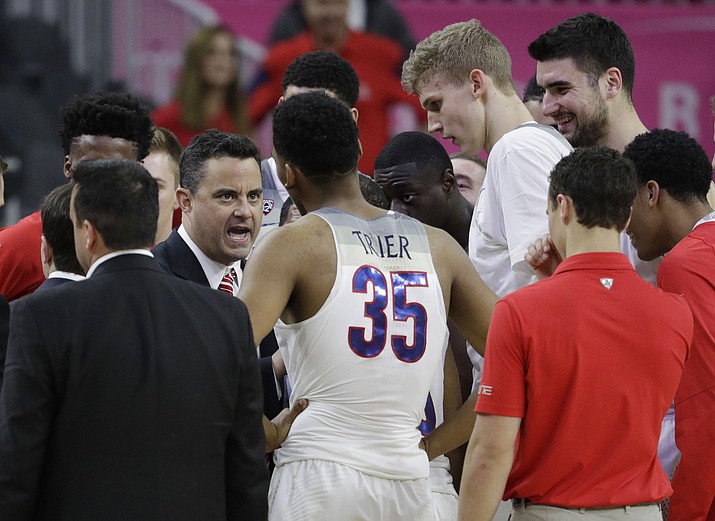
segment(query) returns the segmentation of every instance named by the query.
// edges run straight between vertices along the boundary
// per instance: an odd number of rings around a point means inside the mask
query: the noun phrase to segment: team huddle
[[[450,25],[419,42],[402,67],[402,85],[426,110],[428,131],[452,140],[467,157],[487,153],[486,174],[474,202],[461,193],[453,161],[438,141],[422,131],[397,134],[375,155],[373,178],[357,172],[363,153],[355,104],[360,83],[350,63],[331,51],[312,51],[289,64],[272,118],[273,156],[265,160],[249,137],[213,129],[197,134],[184,150],[171,133],[155,126],[133,95],[116,94],[76,97],[63,110],[66,184],[47,196],[39,213],[0,231],[0,271],[26,294],[10,303],[8,346],[0,342],[0,520],[218,519],[442,521],[494,519],[502,501],[510,501],[512,520],[623,519],[686,521],[715,519],[715,325],[715,213],[711,205],[712,166],[703,148],[685,133],[644,127],[633,106],[634,58],[628,38],[614,21],[588,12],[547,30],[529,46],[543,98],[540,111],[554,124],[537,123],[513,87],[510,56],[502,43],[476,20]],[[165,154],[177,181],[156,179],[151,154]],[[173,229],[169,224],[174,208],[181,209],[181,224]]]

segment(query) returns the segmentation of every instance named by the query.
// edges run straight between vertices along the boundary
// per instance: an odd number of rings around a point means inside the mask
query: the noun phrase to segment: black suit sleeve
[[[239,392],[233,426],[227,440],[226,455],[226,495],[228,520],[267,520],[267,508],[268,475],[265,462],[265,436],[262,425],[263,405],[261,381],[252,333],[252,329],[246,308],[241,301],[235,300],[241,304],[242,311],[238,323],[243,332],[240,348],[242,361],[239,377]]]
[[[5,361],[9,331],[9,318],[10,310],[9,305],[4,296],[0,295],[0,390],[2,385]]]
[[[271,420],[280,413],[284,408],[285,394],[280,399],[276,387],[276,381],[271,356],[274,353],[278,350],[277,341],[274,333],[272,330],[260,344],[260,358],[259,362],[264,395],[263,399],[264,413]]]
[[[7,521],[28,520],[32,518],[56,400],[49,357],[34,316],[24,300],[18,300],[13,306],[10,318],[10,331],[5,369],[5,377],[0,397],[0,519]]]

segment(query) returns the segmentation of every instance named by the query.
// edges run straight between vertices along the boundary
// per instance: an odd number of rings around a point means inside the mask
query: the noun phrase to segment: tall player
[[[373,207],[361,196],[356,170],[360,150],[357,127],[347,106],[321,92],[296,95],[278,105],[273,118],[273,138],[279,177],[305,217],[266,236],[253,253],[239,295],[249,308],[256,340],[264,337],[280,318],[275,330],[293,387],[293,398],[309,398],[311,405],[297,419],[281,449],[275,455],[276,466],[269,495],[270,518],[283,520],[325,518],[377,519],[433,520],[433,506],[427,483],[429,469],[426,454],[418,449],[420,424],[429,386],[445,355],[447,332],[446,320],[448,314],[471,342],[483,346],[495,297],[478,276],[463,250],[449,235],[410,218]]]

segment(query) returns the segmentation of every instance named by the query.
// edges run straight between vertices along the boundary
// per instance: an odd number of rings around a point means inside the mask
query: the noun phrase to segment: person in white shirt
[[[501,41],[487,30],[476,19],[450,25],[422,40],[403,66],[402,83],[405,90],[418,95],[428,117],[428,130],[450,140],[466,154],[476,155],[483,151],[488,152],[487,171],[471,223],[469,241],[469,256],[486,284],[500,297],[537,280],[523,256],[533,241],[547,231],[546,203],[549,173],[557,162],[572,151],[572,147],[554,128],[536,123],[514,89],[511,73],[511,59]],[[473,411],[476,396],[474,392],[457,415],[427,437],[430,458],[464,444],[469,439],[475,416]],[[474,352],[475,388],[476,390],[482,361]]]

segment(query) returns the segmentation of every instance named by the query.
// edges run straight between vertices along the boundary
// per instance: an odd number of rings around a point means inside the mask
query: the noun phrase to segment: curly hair
[[[284,95],[289,86],[308,88],[324,89],[330,91],[350,107],[355,107],[359,96],[359,79],[352,65],[334,52],[326,51],[313,51],[298,57],[289,65],[282,79],[282,91]]]
[[[602,74],[611,67],[619,68],[622,76],[623,88],[628,100],[632,101],[635,72],[635,63],[633,51],[627,36],[620,26],[612,20],[593,13],[583,13],[566,20],[545,32],[529,45],[528,51],[533,60],[542,61],[571,58],[578,69],[588,75],[594,86]]]
[[[134,95],[122,93],[99,93],[93,95],[75,96],[61,108],[62,123],[58,132],[65,154],[69,154],[73,140],[83,135],[102,136],[108,136],[112,138],[123,138],[137,145],[138,160],[142,159],[148,155],[152,136],[152,123],[147,107],[143,106]]]
[[[561,159],[555,166],[551,173],[548,195],[551,208],[557,207],[557,195],[562,194],[572,198],[578,223],[588,228],[598,227],[622,231],[626,226],[637,191],[637,183],[634,165],[615,150],[603,147],[585,147],[577,149],[571,154]]]
[[[330,179],[355,172],[360,154],[357,125],[349,109],[345,103],[322,92],[318,91],[295,95],[278,104],[273,116],[273,141],[275,150],[281,158],[297,167],[304,175],[317,181]]]
[[[705,203],[712,178],[712,168],[707,154],[700,144],[686,133],[665,129],[654,129],[638,136],[625,148],[623,155],[634,163],[640,187],[650,180],[656,181],[661,188],[666,190],[671,197],[683,203],[687,203],[696,199]]]

